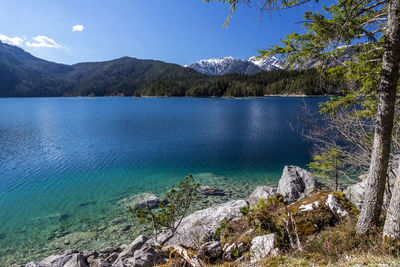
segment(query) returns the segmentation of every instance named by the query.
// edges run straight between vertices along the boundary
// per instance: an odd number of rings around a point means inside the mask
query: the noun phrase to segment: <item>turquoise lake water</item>
[[[129,216],[126,205],[133,196],[145,192],[151,192],[161,195],[191,172],[203,184],[219,186],[227,192],[227,196],[203,198],[196,204],[196,208],[206,207],[233,198],[246,197],[256,185],[277,183],[284,165],[297,165],[305,167],[310,160],[311,145],[301,138],[289,125],[298,123],[297,117],[302,114],[302,107],[304,103],[315,109],[324,98],[290,98],[270,97],[249,99],[177,98],[40,98],[0,99],[0,266],[7,266],[32,260],[38,260],[46,255],[63,252],[66,248],[87,249],[98,249],[127,243],[145,229]]]

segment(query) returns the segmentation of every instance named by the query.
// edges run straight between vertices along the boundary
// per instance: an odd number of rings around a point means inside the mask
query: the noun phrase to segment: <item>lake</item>
[[[246,99],[205,98],[42,98],[0,99],[0,267],[39,259],[49,254],[62,252],[68,248],[79,249],[96,249],[128,243],[139,233],[146,230],[127,213],[127,206],[132,197],[140,193],[151,192],[161,195],[190,173],[202,184],[218,186],[226,191],[226,196],[204,198],[198,201],[193,209],[205,207],[234,198],[245,198],[257,185],[276,184],[280,177],[284,165],[298,165],[304,167],[309,163],[311,145],[290,128],[290,124],[298,124],[297,118],[303,114],[302,107],[304,103],[315,109],[324,98],[269,97]]]

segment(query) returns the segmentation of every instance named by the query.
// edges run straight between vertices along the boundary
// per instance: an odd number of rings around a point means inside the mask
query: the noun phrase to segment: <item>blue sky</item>
[[[0,40],[14,43],[36,56],[48,60],[61,63],[71,64],[80,62],[108,60],[124,56],[128,56],[146,59],[155,59],[183,65],[202,59],[230,56],[241,58],[257,55],[257,50],[276,44],[286,35],[302,28],[297,22],[301,22],[304,9],[316,8],[311,5],[277,13],[273,13],[272,17],[265,15],[261,17],[257,10],[242,6],[234,13],[229,28],[221,29],[229,10],[229,6],[219,3],[205,3],[201,0],[51,0],[0,0]]]

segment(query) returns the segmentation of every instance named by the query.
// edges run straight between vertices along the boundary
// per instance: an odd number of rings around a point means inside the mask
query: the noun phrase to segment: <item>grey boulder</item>
[[[348,187],[344,191],[344,193],[349,200],[360,210],[361,210],[364,199],[364,194],[365,188],[367,184],[367,180],[365,176],[360,176],[360,178],[364,178],[359,182]]]
[[[148,267],[158,265],[166,263],[165,262],[163,258],[154,248],[151,242],[147,242],[139,249],[135,251],[133,257],[127,258],[114,263],[113,267],[121,266],[132,267]]]
[[[134,255],[135,251],[141,248],[148,240],[148,238],[142,235],[140,235],[120,253],[115,261],[116,262],[118,262],[127,258],[135,256]]]
[[[252,205],[257,205],[260,199],[265,199],[265,200],[274,195],[276,190],[272,187],[268,186],[257,186],[256,188],[251,194],[248,199],[249,204]]]
[[[90,267],[111,267],[111,264],[108,262],[102,259],[96,259],[92,260],[89,264]]]
[[[320,183],[313,177],[311,173],[297,166],[285,166],[276,192],[284,196],[286,202],[292,203],[304,197],[313,193],[318,189],[320,189],[325,186]]]
[[[367,186],[367,181],[368,174],[363,174],[358,177],[359,182],[356,183],[348,187],[343,191],[347,198],[348,198],[360,211],[364,202],[364,193]],[[396,176],[394,176],[398,173],[397,169],[394,175],[392,172],[389,172],[388,181],[386,185],[386,189],[384,194],[383,203],[382,207],[384,211],[386,211],[388,207],[390,201],[390,197],[387,193],[387,186],[388,186],[393,189],[395,181],[396,181]]]
[[[52,255],[46,258],[39,263],[43,265],[45,266],[60,267],[88,267],[85,256],[80,253],[75,253],[75,251],[68,251],[62,255]]]

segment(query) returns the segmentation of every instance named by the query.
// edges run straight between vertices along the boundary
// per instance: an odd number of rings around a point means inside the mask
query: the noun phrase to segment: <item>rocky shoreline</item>
[[[244,238],[238,238],[234,241],[224,242],[216,237],[216,231],[221,228],[221,222],[240,222],[244,214],[244,210],[257,205],[261,199],[267,199],[274,196],[282,196],[288,210],[293,210],[293,214],[297,213],[301,216],[305,216],[308,212],[314,212],[319,209],[329,213],[325,217],[339,218],[351,215],[352,211],[337,192],[331,192],[327,186],[317,181],[308,171],[296,166],[285,166],[277,188],[269,186],[258,186],[247,199],[231,200],[227,202],[194,212],[184,218],[175,236],[163,246],[157,245],[153,238],[148,238],[142,235],[138,236],[131,244],[98,251],[87,251],[67,250],[61,255],[52,255],[37,263],[33,262],[18,267],[118,267],[151,266],[171,263],[171,259],[177,259],[191,266],[203,266],[206,258],[208,263],[223,261],[238,262],[242,261],[255,262],[269,255],[276,255],[279,250],[276,244],[276,237],[274,233],[266,235],[258,235],[254,229],[250,229],[242,236],[252,238],[246,242],[238,241]],[[343,194],[357,207],[361,207],[365,182],[362,181],[345,189]],[[205,195],[225,195],[222,190],[214,186],[203,186],[199,191]],[[297,236],[299,242],[298,232],[301,233],[302,229],[294,229],[289,235]],[[159,200],[154,196],[148,195],[155,206]],[[159,240],[163,240],[163,235],[160,235]]]

